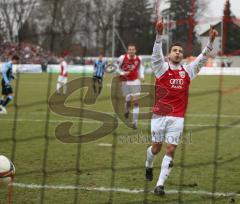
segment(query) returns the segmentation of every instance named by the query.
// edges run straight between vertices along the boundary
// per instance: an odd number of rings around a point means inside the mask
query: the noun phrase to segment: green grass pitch
[[[70,121],[75,122],[71,132],[79,135],[79,131],[88,132],[100,127],[101,123],[83,119],[60,116],[50,111],[48,116],[47,94],[50,86],[50,92],[54,93],[57,75],[42,74],[22,74],[18,76],[19,83],[15,108],[13,101],[8,107],[8,115],[0,115],[0,153],[10,158],[14,152],[14,162],[16,169],[13,203],[19,204],[26,203],[40,203],[42,192],[43,176],[45,175],[45,185],[49,186],[44,191],[44,203],[62,203],[66,204],[77,203],[177,203],[212,203],[211,193],[213,188],[213,180],[216,180],[215,192],[226,193],[231,192],[237,194],[227,196],[219,195],[215,196],[215,203],[240,203],[240,184],[239,177],[240,155],[239,151],[240,111],[239,105],[240,97],[240,86],[239,77],[229,76],[223,76],[221,81],[219,76],[198,76],[191,84],[188,110],[185,122],[185,129],[184,136],[186,140],[184,144],[180,144],[175,155],[174,167],[166,184],[167,195],[163,198],[154,196],[152,192],[158,179],[160,165],[164,150],[155,158],[154,167],[154,180],[147,184],[144,178],[145,170],[144,166],[146,154],[146,149],[150,142],[145,139],[149,137],[150,125],[150,120],[140,121],[138,130],[131,130],[119,120],[118,128],[111,134],[92,142],[83,144],[65,144],[56,139],[54,132],[57,125],[64,121]],[[106,75],[102,94],[94,105],[84,105],[85,108],[115,115],[110,101],[111,85],[111,75]],[[66,106],[79,107],[83,106],[82,99],[85,93],[77,91],[69,97]],[[0,187],[0,203],[6,203],[6,191],[5,187]],[[145,83],[150,83],[154,80],[149,74]],[[77,79],[80,75],[71,75],[70,80]],[[108,146],[101,146],[100,144],[113,144]],[[43,170],[44,155],[46,164]],[[78,189],[70,188],[78,185]],[[222,86],[222,92],[220,92],[219,86]],[[180,189],[182,194],[176,193]],[[218,166],[214,170],[214,164]],[[44,139],[47,134],[48,140]],[[146,189],[145,193],[140,190]],[[45,124],[47,118],[49,123]],[[14,86],[16,90],[16,80]]]

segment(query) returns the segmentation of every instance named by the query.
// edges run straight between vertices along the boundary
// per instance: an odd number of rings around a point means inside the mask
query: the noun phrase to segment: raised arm
[[[209,39],[209,41],[207,45],[203,50],[201,54],[191,63],[186,68],[189,75],[191,79],[195,78],[200,71],[202,67],[203,67],[206,62],[208,58],[209,53],[212,51],[213,47],[213,43],[215,39],[218,34],[218,32],[210,26]]]
[[[156,31],[156,37],[155,41],[151,58],[151,66],[154,73],[156,77],[161,77],[159,76],[163,75],[167,68],[165,64],[165,61],[162,49],[162,35],[164,27],[164,25],[163,20],[159,21],[158,21],[155,27]]]

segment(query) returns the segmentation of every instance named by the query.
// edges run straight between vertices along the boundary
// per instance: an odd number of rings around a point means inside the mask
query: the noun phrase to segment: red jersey
[[[133,81],[137,79],[138,79],[140,67],[141,65],[141,61],[139,57],[140,56],[136,56],[132,59],[129,59],[127,54],[125,54],[123,58],[123,60],[120,66],[121,70],[123,70],[125,72],[129,72],[129,73],[123,76],[120,76],[121,81],[122,80],[129,81]]]
[[[162,51],[162,35],[157,35],[155,41],[151,58],[151,67],[156,77],[155,92],[155,104],[153,108],[154,113],[161,116],[165,116],[184,117],[187,108],[189,91],[190,80],[194,79],[197,75],[205,63],[206,63],[208,54],[211,52],[213,46],[210,41],[198,57],[191,63],[187,65],[183,66],[179,64],[174,67],[174,69],[171,69],[169,63],[166,62]]]
[[[187,108],[189,92],[190,78],[188,74],[182,65],[180,70],[172,70],[169,65],[168,70],[160,77],[156,79],[155,86],[155,104],[153,108],[153,113],[154,113],[161,116],[165,116],[184,117]]]
[[[67,77],[68,77],[68,74],[67,65],[66,61],[62,61],[60,65],[60,70],[61,68],[60,75],[60,76]]]

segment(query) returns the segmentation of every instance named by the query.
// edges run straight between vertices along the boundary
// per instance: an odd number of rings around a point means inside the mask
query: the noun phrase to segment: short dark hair
[[[178,42],[175,42],[171,44],[169,48],[169,54],[174,46],[178,46],[182,48],[183,48],[182,44]]]
[[[136,48],[136,45],[133,43],[128,43],[128,47],[132,46],[131,47],[133,46],[134,47]]]
[[[97,53],[99,57],[100,56],[104,56],[104,53],[101,51]]]
[[[13,55],[11,59],[14,60],[19,61],[20,59],[18,55]]]

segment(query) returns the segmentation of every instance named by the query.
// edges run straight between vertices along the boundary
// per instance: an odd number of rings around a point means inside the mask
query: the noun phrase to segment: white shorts
[[[139,96],[141,91],[141,83],[139,79],[137,79],[133,81],[122,81],[122,90],[123,96],[127,97],[132,96]]]
[[[151,128],[152,142],[157,142],[161,143],[165,141],[166,143],[171,144],[178,145],[180,141],[181,137],[183,133],[184,123],[184,118],[179,117],[167,116],[159,116],[155,114],[154,114],[151,120]]]
[[[68,79],[69,78],[59,75],[58,78],[58,82],[61,83],[66,84]]]

